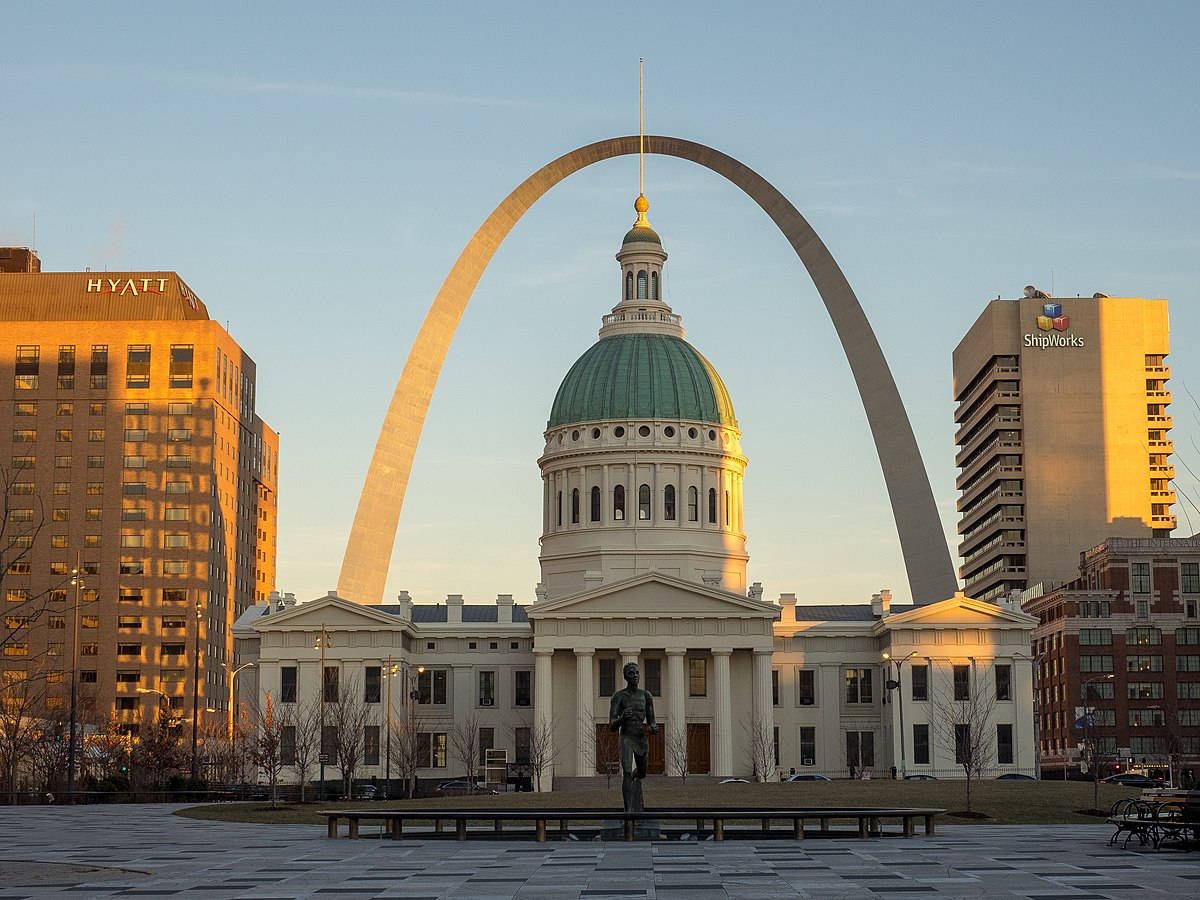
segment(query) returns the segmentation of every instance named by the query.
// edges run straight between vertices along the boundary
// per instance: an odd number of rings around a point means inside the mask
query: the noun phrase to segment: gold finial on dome
[[[648,201],[642,193],[638,197],[635,201],[634,205],[637,216],[634,227],[650,228],[646,215],[649,205]]]

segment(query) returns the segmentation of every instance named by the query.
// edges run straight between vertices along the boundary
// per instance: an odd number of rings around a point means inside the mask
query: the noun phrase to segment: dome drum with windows
[[[544,483],[542,562],[549,596],[564,596],[607,581],[655,570],[739,592],[745,589],[746,552],[742,516],[742,483],[746,462],[740,447],[740,432],[729,393],[712,364],[685,340],[681,320],[662,299],[664,253],[661,240],[645,218],[649,203],[640,195],[635,205],[637,216],[616,257],[621,269],[620,300],[603,319],[598,341],[573,364],[558,389],[547,424],[545,452],[539,461]]]

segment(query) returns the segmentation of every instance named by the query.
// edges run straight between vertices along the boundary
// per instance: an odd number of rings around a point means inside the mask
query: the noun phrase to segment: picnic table
[[[1115,830],[1108,843],[1113,846],[1124,836],[1122,846],[1124,849],[1135,836],[1141,847],[1149,843],[1157,850],[1168,843],[1191,848],[1200,847],[1200,791],[1185,791],[1170,789],[1151,789],[1143,792],[1142,798],[1130,798],[1118,801],[1111,808],[1107,821]]]

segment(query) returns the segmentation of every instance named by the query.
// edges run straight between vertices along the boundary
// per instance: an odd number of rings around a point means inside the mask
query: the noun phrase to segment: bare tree
[[[995,702],[995,692],[983,690],[979,684],[972,684],[965,700],[942,694],[931,702],[932,719],[944,749],[965,772],[966,809],[969,813],[972,809],[971,784],[993,765],[995,754],[995,734],[991,725]]]
[[[31,476],[23,470],[0,466],[0,594],[4,603],[4,627],[0,631],[0,651],[9,645],[27,643],[29,630],[46,611],[52,599],[65,599],[63,591],[70,578],[66,576],[38,592],[30,592],[19,577],[31,572],[32,556],[45,523],[44,508],[39,496],[25,497],[16,485],[31,483]]]
[[[284,728],[291,724],[287,707],[277,708],[274,703],[269,690],[266,694],[265,703],[258,717],[258,734],[251,746],[251,757],[262,774],[266,776],[270,787],[272,808],[276,807],[279,776],[283,766],[281,750],[282,738]]]
[[[619,733],[612,731],[606,724],[596,723],[593,715],[582,715],[580,732],[588,734],[588,739],[583,747],[585,762],[592,772],[605,775],[607,788],[612,786],[612,777],[620,771],[619,750]],[[583,775],[590,774],[585,771],[578,774]]]
[[[57,711],[45,710],[35,715],[35,722],[29,745],[28,763],[31,776],[40,789],[51,795],[64,791],[67,771],[69,742],[67,721],[57,716]]]
[[[1085,682],[1083,688],[1084,704],[1082,708],[1082,716],[1074,723],[1080,733],[1081,765],[1090,773],[1093,784],[1093,810],[1099,807],[1099,783],[1106,769],[1111,767],[1116,760],[1116,734],[1106,723],[1106,714],[1115,715],[1114,711],[1097,709],[1094,704],[1098,698],[1092,682]]]
[[[13,803],[17,802],[18,778],[22,763],[28,756],[38,728],[37,712],[41,710],[45,694],[45,682],[38,671],[20,670],[6,670],[0,673],[0,773],[3,777]]]
[[[676,771],[684,784],[689,773],[689,738],[687,726],[681,722],[678,726],[669,722],[664,743],[664,750],[668,767]]]
[[[416,787],[417,771],[421,768],[428,767],[430,763],[430,726],[419,718],[402,716],[392,719],[392,768],[406,784],[408,798],[413,799]]]
[[[334,751],[342,780],[343,798],[351,799],[354,776],[362,759],[365,743],[365,728],[372,718],[372,709],[365,703],[362,691],[356,678],[352,676],[339,686],[338,700],[334,703],[327,705],[326,723],[334,726]]]
[[[296,704],[289,717],[295,729],[294,760],[293,766],[300,788],[300,802],[305,802],[306,786],[319,759],[321,737],[320,732],[320,708],[316,702],[308,701]]]
[[[536,792],[542,792],[542,779],[549,771],[564,749],[564,744],[556,739],[555,730],[552,720],[535,720],[529,731],[529,763],[532,773]]]
[[[452,755],[463,765],[466,779],[473,787],[479,764],[480,740],[479,730],[480,720],[476,713],[472,712],[456,719],[447,736]]]
[[[767,724],[756,719],[745,725],[748,759],[755,782],[765,782],[770,780],[775,770],[774,741],[773,729]]]
[[[123,768],[127,767],[130,760],[132,741],[129,735],[122,731],[121,723],[114,712],[110,712],[109,716],[87,740],[87,752],[81,755],[94,775],[100,779],[114,779],[120,776]]]
[[[155,718],[151,727],[140,732],[133,750],[133,763],[131,771],[137,781],[141,781],[144,788],[159,789],[165,787],[169,777],[182,771],[185,763],[185,756],[178,725],[164,702],[160,700]]]

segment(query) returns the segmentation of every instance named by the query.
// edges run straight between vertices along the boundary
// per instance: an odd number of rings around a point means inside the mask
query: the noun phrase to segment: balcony
[[[1152,464],[1150,467],[1150,474],[1152,478],[1166,478],[1171,479],[1175,477],[1175,467],[1169,464],[1159,465]]]
[[[1146,366],[1145,371],[1148,376],[1153,376],[1161,379],[1165,381],[1170,379],[1170,366]]]
[[[973,399],[978,397],[986,388],[990,386],[1001,376],[1019,376],[1019,367],[1003,367],[993,364],[970,390],[959,398],[959,405],[967,404]]]
[[[1174,504],[1176,501],[1176,493],[1172,490],[1152,490],[1150,492],[1152,502]]]
[[[1153,528],[1169,529],[1173,530],[1176,526],[1176,517],[1172,515],[1166,516],[1151,516],[1151,524]]]
[[[1149,424],[1161,429],[1169,429],[1173,428],[1173,418],[1168,415],[1148,415],[1147,420]]]
[[[1148,447],[1152,450],[1167,453],[1172,453],[1174,449],[1174,444],[1173,440],[1150,440],[1148,443]]]
[[[1165,404],[1168,404],[1172,402],[1172,395],[1170,391],[1160,390],[1156,391],[1146,390],[1146,399]]]
[[[957,423],[964,424],[970,420],[976,419],[981,412],[990,408],[1000,402],[1018,404],[1021,395],[1019,388],[1015,391],[992,390],[990,395],[986,392],[974,391],[956,407],[954,418]],[[995,381],[986,382],[989,388],[994,387]]]

